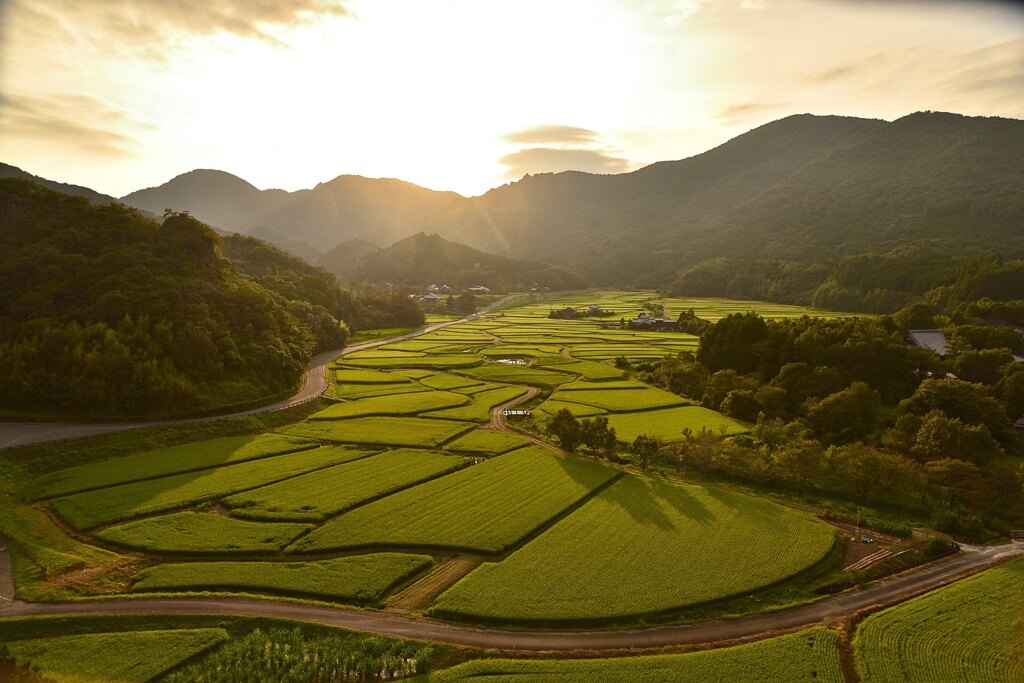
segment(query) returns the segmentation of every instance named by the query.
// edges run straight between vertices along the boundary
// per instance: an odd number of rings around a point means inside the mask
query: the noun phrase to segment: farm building
[[[418,302],[422,304],[432,305],[437,304],[442,300],[441,297],[434,293],[430,293],[423,296],[419,297]]]
[[[943,358],[947,352],[947,343],[945,335],[943,331],[939,329],[920,329],[918,330],[909,330],[907,334],[907,339],[909,343],[918,347],[930,349]]]
[[[485,294],[490,292],[490,289],[486,287],[481,285],[476,285],[478,286],[469,287],[467,291],[476,294]]]
[[[652,317],[643,312],[635,319],[628,321],[627,325],[630,329],[634,329],[654,331],[679,331],[680,326],[678,321],[662,317]]]

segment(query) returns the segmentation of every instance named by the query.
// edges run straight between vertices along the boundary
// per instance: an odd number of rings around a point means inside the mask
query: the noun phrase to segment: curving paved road
[[[319,397],[327,388],[326,367],[334,358],[390,343],[410,339],[452,325],[470,320],[499,307],[516,295],[508,295],[478,312],[457,320],[435,323],[405,334],[325,352],[312,358],[306,372],[302,388],[292,397],[265,406],[243,411],[201,418],[178,420],[120,423],[34,423],[16,422],[0,423],[0,450],[25,445],[63,440],[93,435],[134,429],[148,426],[178,424],[219,420],[287,409]]]
[[[809,604],[773,613],[687,625],[678,625],[629,630],[576,632],[572,631],[522,632],[473,627],[428,619],[391,615],[372,610],[359,611],[270,600],[235,598],[151,598],[100,600],[69,603],[31,603],[0,599],[0,617],[27,616],[62,616],[108,614],[192,614],[281,618],[346,628],[368,633],[476,647],[516,651],[583,652],[629,652],[674,646],[715,643],[739,639],[763,637],[782,631],[801,628],[850,616],[864,609],[915,595],[939,587],[960,576],[974,572],[1015,556],[1024,555],[1024,543],[1016,542],[1007,546],[967,550],[954,557],[934,563],[917,571],[884,580],[864,589],[850,591]],[[0,551],[0,569],[8,578],[0,578],[0,589],[10,583],[10,562],[6,551]]]

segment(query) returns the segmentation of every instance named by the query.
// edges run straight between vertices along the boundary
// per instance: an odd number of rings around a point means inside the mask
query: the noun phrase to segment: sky
[[[1024,119],[1024,11],[1013,3],[941,0],[280,0],[0,0],[0,160],[49,179],[84,185],[115,196],[158,184],[194,168],[216,168],[238,175],[260,188],[305,189],[343,174],[398,178],[430,188],[475,195],[529,173],[571,170],[619,174],[656,161],[693,156],[761,124],[797,113],[838,114],[891,120],[922,109]]]

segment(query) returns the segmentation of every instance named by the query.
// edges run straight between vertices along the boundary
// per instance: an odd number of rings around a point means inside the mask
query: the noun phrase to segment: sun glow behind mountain
[[[945,109],[970,114],[1023,116],[1024,20],[1010,5],[982,3],[858,3],[839,0],[644,0],[370,0],[255,3],[238,0],[123,0],[15,0],[4,5],[0,72],[0,157],[44,176],[81,182],[118,195],[198,166],[236,172],[262,187],[303,188],[342,173],[401,178],[424,186],[474,194],[528,172],[560,171],[622,172],[651,162],[696,154],[751,126],[801,111],[893,118],[917,109]]]

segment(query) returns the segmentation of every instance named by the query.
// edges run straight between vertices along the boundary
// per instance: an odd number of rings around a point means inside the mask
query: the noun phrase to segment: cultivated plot
[[[486,563],[441,596],[434,610],[437,615],[485,621],[560,622],[592,622],[674,611],[769,586],[813,566],[826,556],[836,539],[833,528],[805,514],[765,500],[712,488],[675,484],[626,475],[500,563]]]
[[[1021,648],[1024,636],[1024,559],[1018,559],[870,616],[860,624],[855,640],[857,666],[864,683],[928,682],[950,680],[982,683],[1024,681],[1024,659]]]
[[[236,516],[264,520],[320,521],[350,508],[408,486],[428,480],[462,467],[468,463],[463,457],[425,450],[399,449],[371,457],[330,467],[226,498],[224,502]]]
[[[191,554],[270,553],[279,551],[311,527],[305,524],[270,524],[243,520],[212,513],[187,511],[137,520],[106,528],[96,533],[98,539],[121,546],[149,552]]]
[[[535,660],[481,659],[430,674],[427,680],[433,683],[485,680],[489,683],[620,683],[624,681],[657,681],[665,683],[721,682],[738,683],[843,683],[838,636],[835,631],[823,628],[813,629],[738,646],[684,654],[596,659]]]
[[[375,604],[394,587],[431,566],[432,560],[429,556],[394,553],[375,553],[308,562],[234,562],[230,561],[175,563],[162,564],[142,571],[134,577],[132,590],[138,592],[194,591],[231,590],[326,598],[346,603]]]
[[[596,463],[562,457],[538,448],[530,447],[517,450],[395,494],[356,509],[326,523],[291,547],[293,552],[313,552],[366,547],[431,547],[497,553],[513,546],[536,529],[563,512],[595,489],[618,475],[617,471]]]
[[[109,523],[196,504],[267,484],[318,469],[365,456],[365,452],[343,447],[332,447],[307,450],[280,456],[205,470],[118,485],[54,499],[52,505],[59,515],[77,529],[84,530]]]

